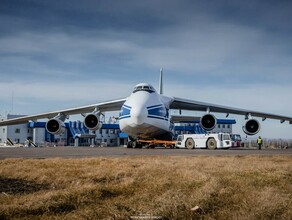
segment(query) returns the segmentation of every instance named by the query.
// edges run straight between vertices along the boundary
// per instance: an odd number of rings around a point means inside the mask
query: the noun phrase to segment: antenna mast
[[[11,112],[12,110],[11,114],[13,114],[14,108],[14,91],[12,91],[12,107],[11,105],[12,109]]]

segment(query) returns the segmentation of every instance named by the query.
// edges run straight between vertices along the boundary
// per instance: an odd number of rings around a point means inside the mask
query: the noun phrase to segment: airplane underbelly
[[[169,132],[169,128],[170,126],[168,121],[159,119],[148,118],[145,122],[141,124],[137,124],[132,121],[131,118],[127,118],[129,119],[124,119],[119,121],[121,131],[122,131],[126,133],[130,136],[137,138],[137,137],[142,138],[151,138]]]

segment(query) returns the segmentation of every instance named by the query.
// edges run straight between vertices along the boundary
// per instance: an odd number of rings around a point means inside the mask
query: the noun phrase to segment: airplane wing
[[[188,116],[176,115],[172,115],[171,117],[171,121],[174,123],[180,122],[193,121],[199,121],[200,119],[200,117],[192,116]]]
[[[106,102],[103,102],[86,106],[57,111],[50,112],[39,114],[21,117],[13,119],[9,119],[4,121],[0,121],[0,126],[4,126],[18,124],[25,123],[31,120],[35,121],[34,120],[46,118],[52,118],[58,115],[59,114],[63,114],[67,116],[77,114],[82,114],[92,112],[96,109],[97,109],[102,112],[109,111],[115,111],[120,110],[123,104],[126,100],[126,98],[115,100],[114,100]]]
[[[292,123],[292,117],[285,116],[272,114],[261,112],[243,109],[235,108],[224,106],[208,103],[192,100],[185,99],[174,97],[173,96],[173,100],[169,107],[171,108],[169,109],[187,110],[204,111],[206,112],[209,108],[210,112],[222,113],[231,114],[242,115],[246,116],[250,115],[253,117],[260,117],[264,120],[267,118],[280,120],[281,122],[288,121],[291,125]]]

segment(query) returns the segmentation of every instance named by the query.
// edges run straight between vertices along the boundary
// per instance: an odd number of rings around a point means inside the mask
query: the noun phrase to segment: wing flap
[[[199,121],[200,119],[200,117],[189,116],[173,115],[171,117],[171,121],[175,123],[180,122],[184,122],[195,121]]]

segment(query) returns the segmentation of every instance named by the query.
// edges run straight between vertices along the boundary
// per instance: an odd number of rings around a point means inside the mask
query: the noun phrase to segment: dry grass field
[[[292,219],[292,156],[262,156],[208,157],[204,156],[188,157],[156,157],[94,158],[90,159],[8,159],[0,161],[0,219],[203,219]],[[200,208],[192,210],[196,205]]]

